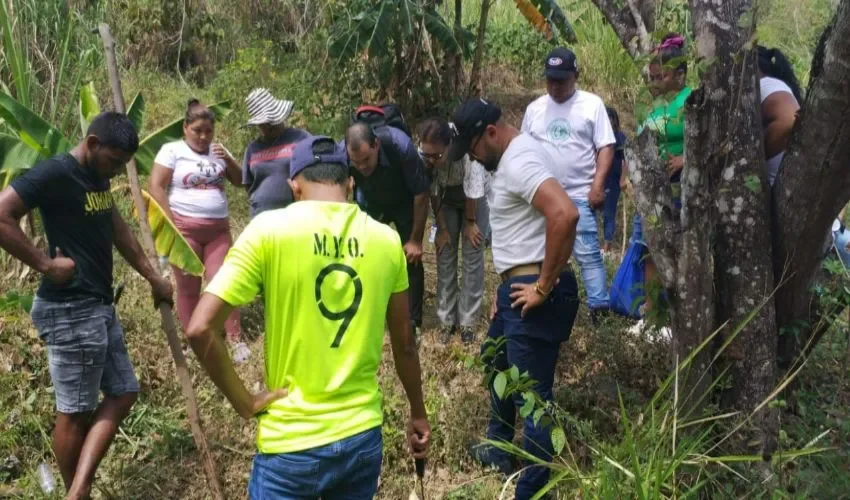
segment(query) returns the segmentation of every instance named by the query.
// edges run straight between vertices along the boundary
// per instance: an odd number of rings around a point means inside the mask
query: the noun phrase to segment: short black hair
[[[359,148],[361,143],[367,143],[370,147],[375,145],[377,137],[371,125],[365,122],[360,121],[356,121],[347,128],[345,135],[345,141],[346,145],[350,144],[355,150]]]
[[[349,169],[348,165],[333,163],[319,163],[308,167],[301,171],[298,176],[303,175],[305,180],[316,183],[344,185],[348,182],[349,176]],[[326,154],[333,153],[335,148],[335,143],[332,141],[316,141],[313,146],[312,149],[315,154]]]
[[[99,143],[107,147],[133,154],[138,150],[139,144],[138,134],[134,125],[125,114],[111,111],[99,113],[92,121],[87,130],[86,135],[92,135],[97,137]]]
[[[420,123],[418,130],[419,138],[421,142],[432,143],[437,143],[446,146],[450,144],[452,139],[452,133],[449,124],[445,119],[437,117],[433,117],[427,119]]]

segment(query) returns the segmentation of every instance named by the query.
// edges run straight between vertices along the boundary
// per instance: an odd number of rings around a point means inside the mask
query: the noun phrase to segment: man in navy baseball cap
[[[348,178],[349,169],[347,156],[342,146],[329,137],[321,136],[315,136],[299,141],[295,146],[292,156],[290,168],[290,179],[294,179],[306,169],[318,165],[324,165],[326,170],[332,170],[333,166],[339,167],[345,174],[340,174],[339,178]]]
[[[563,80],[567,79],[572,75],[578,76],[578,68],[576,56],[571,50],[563,47],[559,47],[552,50],[546,58],[545,69],[545,75],[547,79]]]

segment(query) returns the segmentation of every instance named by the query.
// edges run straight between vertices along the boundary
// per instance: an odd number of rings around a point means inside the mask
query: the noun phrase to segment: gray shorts
[[[56,396],[56,411],[68,414],[94,411],[98,404],[100,390],[111,396],[139,392],[139,385],[124,340],[124,333],[118,321],[114,307],[94,298],[67,302],[53,302],[36,298],[31,311],[32,319],[40,337],[46,343],[50,373]]]

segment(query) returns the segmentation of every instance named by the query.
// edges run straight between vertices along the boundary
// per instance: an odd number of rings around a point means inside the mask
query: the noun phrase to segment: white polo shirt
[[[554,161],[552,171],[572,200],[577,201],[587,200],[596,170],[597,151],[617,142],[604,104],[601,98],[594,94],[577,89],[575,94],[564,103],[557,103],[548,95],[542,96],[527,106],[521,129],[540,141]]]
[[[490,209],[490,224],[492,232],[492,251],[494,266],[499,274],[519,265],[542,262],[545,254],[545,244],[546,222],[545,217],[532,206],[532,200],[540,185],[546,180],[554,177],[548,168],[553,161],[540,142],[524,132],[513,139],[504,153],[494,174],[491,188],[488,194],[488,202]]]

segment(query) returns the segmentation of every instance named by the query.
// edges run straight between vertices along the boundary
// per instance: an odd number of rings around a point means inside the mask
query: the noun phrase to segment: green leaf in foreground
[[[551,439],[555,454],[558,455],[562,452],[565,446],[566,442],[566,437],[563,428],[557,426],[552,429],[551,434]]]
[[[504,397],[506,387],[507,383],[507,378],[503,372],[499,372],[495,377],[493,384],[493,388],[497,395],[500,399]]]

